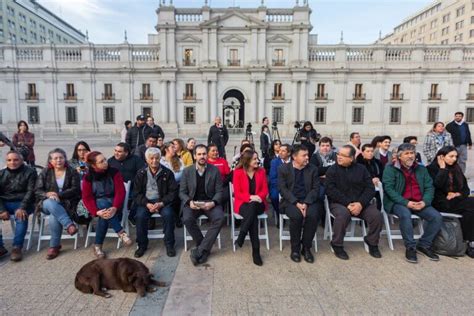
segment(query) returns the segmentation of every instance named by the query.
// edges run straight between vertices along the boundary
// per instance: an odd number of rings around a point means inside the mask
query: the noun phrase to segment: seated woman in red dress
[[[242,154],[239,165],[234,171],[233,177],[234,191],[234,209],[235,213],[240,214],[243,218],[240,228],[240,232],[235,244],[242,248],[247,233],[249,234],[252,246],[252,255],[254,264],[261,266],[263,263],[260,254],[260,245],[258,233],[258,215],[261,215],[267,208],[268,185],[265,170],[259,166],[258,154],[254,151],[247,151]]]

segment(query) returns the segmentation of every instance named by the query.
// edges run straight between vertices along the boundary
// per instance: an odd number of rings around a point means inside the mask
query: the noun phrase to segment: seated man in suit
[[[200,144],[195,147],[194,152],[194,156],[195,164],[184,169],[180,183],[180,190],[179,195],[181,200],[183,217],[183,222],[196,244],[195,248],[191,249],[190,258],[194,265],[202,264],[206,262],[215,241],[225,221],[222,203],[223,192],[221,176],[217,167],[207,163],[207,146]],[[204,237],[197,223],[197,219],[202,215],[206,215],[209,218],[210,226]]]
[[[318,202],[320,187],[318,171],[316,167],[309,163],[309,153],[307,148],[301,145],[295,145],[293,149],[291,162],[283,164],[278,170],[278,181],[280,193],[282,197],[280,204],[280,211],[286,214],[290,219],[290,225],[291,259],[295,262],[301,262],[300,252],[303,256],[305,261],[309,263],[314,263],[314,257],[311,252],[312,242],[316,232],[318,221],[321,216],[322,211],[321,204],[316,202]]]

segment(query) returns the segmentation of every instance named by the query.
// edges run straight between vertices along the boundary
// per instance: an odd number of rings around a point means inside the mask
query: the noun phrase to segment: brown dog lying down
[[[146,292],[153,292],[157,290],[151,286],[166,287],[165,283],[154,280],[149,270],[142,262],[127,258],[119,258],[117,259],[96,259],[84,265],[77,274],[75,280],[75,287],[80,291],[87,294],[92,293],[107,298],[112,297],[106,290],[122,290],[125,292],[137,292],[141,297],[145,296]]]

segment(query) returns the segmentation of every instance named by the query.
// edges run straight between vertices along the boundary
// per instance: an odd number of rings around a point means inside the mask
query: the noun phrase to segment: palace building
[[[398,137],[410,134],[424,135],[434,121],[450,121],[455,111],[464,111],[468,122],[474,122],[474,47],[460,44],[441,45],[391,45],[382,43],[366,45],[318,45],[310,20],[311,10],[305,0],[291,8],[268,8],[263,5],[256,8],[212,8],[206,5],[199,8],[176,8],[170,3],[159,2],[157,32],[149,36],[149,44],[133,45],[126,42],[114,45],[85,44],[28,44],[8,43],[0,45],[0,120],[4,127],[13,128],[18,120],[25,119],[36,127],[48,130],[74,130],[115,131],[121,129],[125,120],[134,118],[141,113],[152,116],[166,130],[196,135],[206,133],[215,116],[221,116],[229,129],[241,131],[249,122],[257,127],[265,115],[278,123],[280,134],[293,135],[295,121],[310,120],[322,134],[337,136],[356,130],[365,135],[386,133]]]

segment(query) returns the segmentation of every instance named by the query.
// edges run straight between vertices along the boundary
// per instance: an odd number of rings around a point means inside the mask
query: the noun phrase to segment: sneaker
[[[12,250],[10,258],[11,261],[17,262],[22,260],[22,249],[18,247],[13,247]]]
[[[76,226],[77,225],[72,224],[68,226],[66,230],[67,230],[67,233],[71,236],[75,235],[77,233],[78,229]]]
[[[439,256],[433,252],[434,251],[430,248],[428,248],[417,246],[416,249],[419,253],[420,252],[426,256],[432,261],[439,261]]]
[[[48,249],[46,259],[49,260],[55,259],[59,254],[60,253],[61,245],[60,245],[56,247],[51,247]]]
[[[1,246],[0,249],[0,257],[2,257],[8,253],[8,250],[3,246]]]
[[[102,249],[102,245],[94,245],[93,248],[94,255],[99,259],[102,259],[106,257],[106,255],[103,251]]]
[[[472,247],[468,246],[466,251],[466,255],[470,257],[470,258],[474,258],[474,247]],[[0,250],[0,257],[1,255],[1,248]]]
[[[118,235],[120,239],[124,244],[126,246],[130,246],[134,243],[133,242],[129,237],[128,234],[124,231],[120,232]]]
[[[416,250],[415,248],[407,248],[406,251],[406,260],[411,263],[418,263],[417,259],[417,255]]]
[[[347,253],[342,246],[337,246],[331,245],[332,248],[336,257],[343,260],[349,260],[349,257]]]

